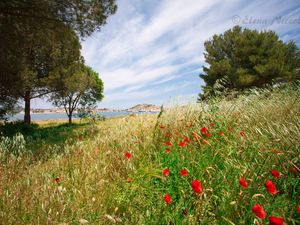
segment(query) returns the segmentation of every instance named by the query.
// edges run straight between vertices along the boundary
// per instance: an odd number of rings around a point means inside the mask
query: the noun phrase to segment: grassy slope
[[[243,96],[233,101],[219,100],[215,103],[192,105],[166,111],[158,118],[154,115],[129,116],[124,118],[111,119],[99,123],[95,126],[85,126],[74,129],[67,130],[68,135],[64,136],[68,141],[43,148],[56,132],[49,132],[47,137],[38,137],[27,147],[37,149],[38,155],[25,155],[18,159],[11,157],[1,164],[0,189],[2,198],[0,204],[0,220],[5,224],[57,224],[61,223],[80,224],[80,219],[84,219],[93,224],[107,224],[111,223],[136,224],[260,224],[251,209],[254,204],[260,203],[268,215],[282,216],[288,224],[300,224],[300,215],[295,209],[300,202],[299,195],[299,172],[290,172],[291,167],[299,171],[300,135],[300,113],[299,88],[281,90],[277,89],[247,96]],[[268,178],[274,182],[279,192],[274,196],[267,192],[264,185]],[[203,187],[203,193],[199,195],[194,193],[190,183],[195,179],[199,179]],[[239,177],[244,177],[249,183],[248,188],[242,188],[239,184]],[[172,203],[167,206],[162,197],[168,193],[172,196]],[[179,142],[187,137],[192,140],[185,147],[178,147]],[[200,131],[202,127],[207,127],[212,136],[206,138]],[[275,179],[271,174],[272,168],[280,171],[282,177]],[[170,153],[165,153],[166,141],[173,143]],[[188,172],[188,177],[182,177],[179,171],[185,167]],[[161,171],[169,167],[170,175],[166,178]],[[133,156],[129,159],[124,157],[125,150],[131,152]],[[55,177],[60,177],[60,186],[54,182]],[[220,136],[219,131],[224,131],[225,136]],[[244,137],[240,136],[241,131],[245,133]],[[129,177],[133,182],[126,182]],[[210,127],[212,121],[216,126]]]

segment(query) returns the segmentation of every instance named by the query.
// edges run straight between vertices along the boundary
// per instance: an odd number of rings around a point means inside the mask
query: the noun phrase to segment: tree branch
[[[81,94],[78,94],[74,100],[72,106],[72,110],[74,110],[77,106],[79,99],[80,101]]]
[[[46,95],[51,93],[54,91],[46,91],[43,93],[41,93],[34,96],[31,96],[31,99],[42,97],[44,95]]]

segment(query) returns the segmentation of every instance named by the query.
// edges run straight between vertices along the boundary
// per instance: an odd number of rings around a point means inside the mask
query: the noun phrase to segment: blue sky
[[[172,101],[194,101],[204,82],[198,77],[204,63],[204,41],[208,40],[214,34],[219,34],[236,25],[261,30],[270,29],[276,31],[283,41],[295,40],[299,48],[300,38],[300,0],[271,0],[267,1],[259,0],[212,0],[208,1],[188,0],[117,0],[118,10],[115,15],[111,16],[105,26],[99,31],[82,41],[82,53],[86,63],[99,73],[104,83],[104,99],[97,107],[122,108],[127,108],[140,103],[146,103],[158,105]],[[49,107],[49,103],[38,100],[33,100],[33,108]]]

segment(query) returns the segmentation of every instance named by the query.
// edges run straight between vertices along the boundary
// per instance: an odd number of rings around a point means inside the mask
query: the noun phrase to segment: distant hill
[[[151,104],[139,104],[137,105],[136,105],[126,110],[127,111],[133,112],[142,111],[158,111],[160,110],[160,106],[158,106]]]

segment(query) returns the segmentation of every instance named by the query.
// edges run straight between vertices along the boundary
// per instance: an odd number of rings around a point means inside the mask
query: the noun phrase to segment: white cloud
[[[138,1],[120,0],[118,12],[112,17],[100,33],[95,34],[82,43],[82,52],[88,65],[92,66],[100,75],[104,82],[106,98],[101,105],[117,107],[119,100],[130,103],[134,100],[142,102],[147,99],[156,99],[156,102],[165,100],[170,96],[176,96],[179,88],[183,95],[193,95],[200,91],[201,82],[198,75],[204,62],[203,52],[204,48],[204,41],[208,40],[212,35],[221,33],[235,25],[232,20],[233,15],[239,15],[242,19],[249,15],[255,18],[266,18],[270,20],[279,15],[297,16],[299,9],[294,9],[298,2],[294,0],[280,1],[281,0],[264,1],[228,0],[224,1],[218,0],[207,1],[191,0],[166,0],[142,3]],[[275,24],[240,24],[248,27],[260,29],[273,29],[277,31],[287,40],[293,37],[299,38],[299,34],[290,34],[297,25]],[[180,79],[189,84],[177,86]],[[155,5],[154,9],[147,7]]]

